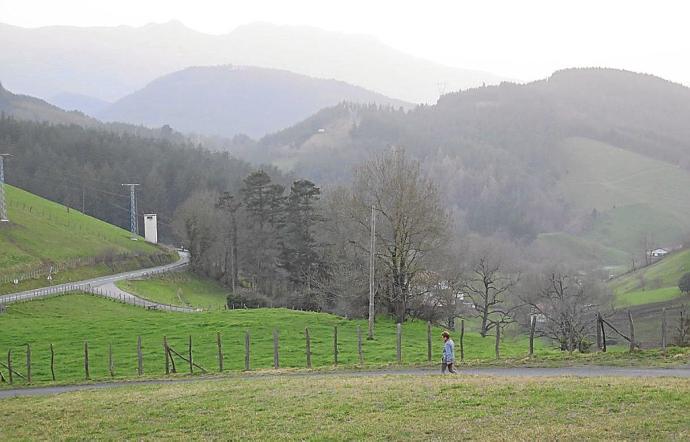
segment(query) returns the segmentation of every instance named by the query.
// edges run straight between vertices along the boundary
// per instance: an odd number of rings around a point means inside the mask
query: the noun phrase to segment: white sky
[[[258,21],[290,25],[308,25],[341,32],[369,34],[400,50],[452,66],[485,70],[520,80],[541,78],[560,68],[579,66],[601,66],[622,68],[653,74],[690,85],[690,2],[661,0],[650,1],[594,0],[567,1],[515,0],[436,1],[344,0],[340,1],[278,0],[208,1],[146,0],[0,0],[0,22],[27,27],[54,25],[97,26],[138,25],[175,19],[194,29],[209,33],[225,33],[240,25]]]

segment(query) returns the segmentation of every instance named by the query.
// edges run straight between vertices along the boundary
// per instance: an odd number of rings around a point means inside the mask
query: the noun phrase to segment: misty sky
[[[578,66],[601,66],[623,68],[657,75],[690,85],[690,27],[688,23],[690,8],[684,1],[621,1],[617,0],[543,1],[501,1],[491,0],[459,1],[405,1],[345,0],[341,1],[277,0],[226,1],[126,0],[95,1],[87,0],[40,1],[34,0],[0,0],[0,22],[27,27],[54,25],[100,26],[127,25],[136,26],[175,19],[194,29],[209,33],[225,33],[240,25],[258,21],[290,25],[308,25],[341,32],[369,34],[400,50],[452,66],[484,70],[521,80],[541,78],[560,68]]]

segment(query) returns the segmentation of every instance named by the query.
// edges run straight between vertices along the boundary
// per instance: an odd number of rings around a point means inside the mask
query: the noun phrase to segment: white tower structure
[[[145,241],[152,243],[157,244],[157,214],[144,214],[144,219]]]

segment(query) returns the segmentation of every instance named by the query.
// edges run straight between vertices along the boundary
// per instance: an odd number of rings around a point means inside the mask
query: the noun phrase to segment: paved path
[[[120,290],[113,284],[117,281],[135,279],[157,274],[180,270],[186,267],[189,263],[189,252],[179,252],[179,260],[174,263],[156,267],[143,269],[106,276],[75,282],[68,283],[0,296],[0,304],[37,299],[57,294],[80,290],[91,292],[106,297],[120,300],[127,303],[149,307],[162,308],[175,311],[196,311],[190,308],[169,306],[148,301]]]
[[[28,387],[16,389],[0,389],[0,400],[15,397],[49,395],[85,390],[95,390],[142,385],[164,385],[224,380],[242,380],[262,378],[291,377],[303,377],[326,378],[337,375],[359,377],[408,375],[422,376],[441,375],[438,370],[410,368],[412,369],[395,369],[356,371],[341,370],[326,372],[316,371],[312,372],[306,371],[291,373],[279,373],[259,372],[220,376],[202,376],[193,378],[134,381],[110,382],[62,386]],[[610,377],[643,378],[671,377],[690,378],[690,368],[639,368],[592,366],[581,367],[545,368],[490,368],[460,369],[457,376],[529,377],[557,377],[564,376],[587,377]],[[448,374],[444,376],[454,376]]]

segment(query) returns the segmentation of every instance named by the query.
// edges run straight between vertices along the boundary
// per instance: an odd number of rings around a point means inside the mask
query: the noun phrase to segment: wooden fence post
[[[167,340],[167,336],[163,336],[163,344],[165,360],[165,374],[168,375],[170,374],[170,357],[169,353]]]
[[[50,360],[50,367],[52,380],[53,382],[56,380],[54,368],[54,350],[52,342],[50,345],[50,355],[51,353]]]
[[[338,327],[334,326],[333,344],[334,360],[334,365],[338,366]]]
[[[311,355],[311,351],[310,338],[309,329],[305,328],[306,353],[306,364],[308,369],[312,369]]]
[[[461,319],[461,325],[460,344],[460,353],[461,359],[460,357],[461,362],[464,361],[464,332],[465,328],[464,319]]]
[[[193,336],[189,335],[188,347],[189,365],[190,374],[193,374],[193,362],[192,343],[192,337]]]
[[[595,320],[596,320],[596,334],[597,346],[597,350],[601,350],[602,348],[602,339],[600,323],[600,314],[601,313],[597,312]]]
[[[109,344],[108,361],[108,367],[111,378],[114,377],[114,365],[112,348],[112,344]]]
[[[402,340],[402,332],[401,323],[397,323],[396,328],[396,355],[397,363],[400,364],[402,363],[402,352],[401,348]]]
[[[31,384],[32,380],[32,376],[31,355],[31,349],[30,344],[26,344],[26,360],[27,380],[27,384]]]
[[[278,369],[280,367],[279,358],[279,332],[276,328],[273,331],[273,353],[274,365],[274,369]]]
[[[245,371],[249,371],[250,369],[250,332],[247,330],[245,334]]]
[[[11,349],[8,349],[7,359],[7,363],[9,375],[9,383],[13,385],[12,358],[11,353]]]
[[[139,376],[143,375],[143,361],[142,344],[142,340],[141,336],[138,336],[137,341],[137,372]]]
[[[427,358],[428,362],[432,362],[432,328],[431,321],[427,321]]]
[[[602,351],[607,353],[607,349],[606,336],[604,323],[602,318],[600,314],[599,316],[599,325],[601,329],[602,337]]]
[[[84,340],[84,361],[85,379],[88,380],[90,379],[89,366],[89,361],[88,342]]]
[[[536,325],[536,316],[532,315],[530,318],[530,324],[529,345],[529,357],[532,357],[534,352],[534,337]]]
[[[495,346],[495,355],[496,359],[500,359],[500,325],[498,324],[496,325]]]
[[[219,368],[219,372],[223,372],[224,368],[224,359],[222,347],[222,343],[221,336],[220,332],[217,332],[217,344],[218,354]]]
[[[357,329],[357,339],[358,351],[359,365],[363,365],[364,362],[362,344],[362,337],[361,328],[358,324]]]
[[[667,321],[666,308],[662,308],[662,321],[661,340],[661,344],[663,353],[666,354],[667,346]]]
[[[632,352],[635,350],[635,339],[634,326],[631,312],[632,311],[628,310],[628,315],[630,331],[630,342],[629,351]]]

